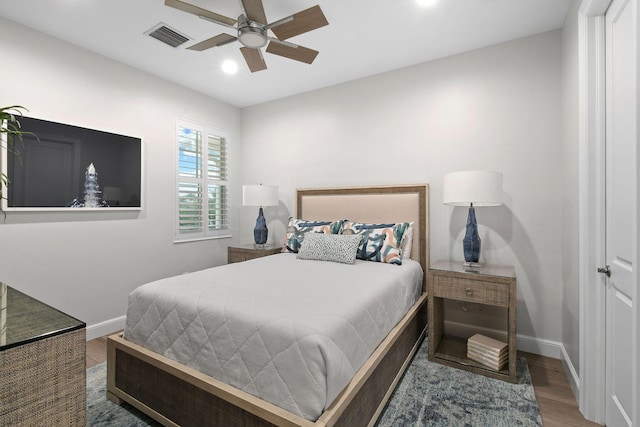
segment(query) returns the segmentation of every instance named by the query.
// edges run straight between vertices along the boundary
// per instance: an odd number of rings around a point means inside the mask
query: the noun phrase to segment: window
[[[229,213],[228,154],[228,140],[223,131],[179,120],[176,125],[177,170],[176,189],[176,218],[175,241],[181,241],[230,236]]]

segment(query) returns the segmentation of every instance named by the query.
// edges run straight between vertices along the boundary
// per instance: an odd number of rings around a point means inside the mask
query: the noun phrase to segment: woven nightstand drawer
[[[242,262],[253,259],[271,255],[276,254],[281,252],[281,247],[271,247],[258,249],[254,248],[250,245],[251,246],[235,247],[228,247],[228,263]]]
[[[488,282],[480,282],[476,280],[438,276],[434,276],[434,296],[444,298],[477,303],[487,304],[506,307],[509,303],[509,295],[508,288],[499,284]]]

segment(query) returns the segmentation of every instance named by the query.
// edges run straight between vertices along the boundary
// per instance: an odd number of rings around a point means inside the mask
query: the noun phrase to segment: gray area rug
[[[161,426],[161,425],[131,406],[126,403],[120,406],[113,403],[106,398],[106,362],[87,369],[86,373],[87,385],[87,427],[94,427],[108,426],[119,427],[132,427]]]
[[[518,384],[512,384],[437,364],[428,361],[427,339],[425,339],[394,393],[377,424],[378,427],[401,426],[542,426],[539,410],[526,360],[522,358],[517,361]],[[106,399],[106,363],[87,369],[87,424],[92,427],[97,426],[131,427],[160,426],[155,422],[129,405],[118,406]]]
[[[425,339],[396,389],[376,426],[506,426],[543,426],[526,359],[521,357],[517,362],[517,383],[513,384],[442,365],[428,361],[427,339]]]

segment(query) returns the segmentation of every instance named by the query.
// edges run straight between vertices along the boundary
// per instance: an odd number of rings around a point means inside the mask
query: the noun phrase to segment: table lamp
[[[270,185],[243,185],[243,206],[259,206],[259,213],[254,231],[254,239],[256,247],[262,248],[266,244],[268,236],[268,230],[266,224],[266,220],[263,213],[263,206],[277,206],[279,202],[278,193],[278,187]]]
[[[502,186],[503,176],[501,172],[483,171],[461,171],[447,174],[444,178],[443,193],[443,204],[454,206],[469,206],[469,210],[466,225],[466,232],[463,240],[464,266],[479,267],[478,263],[480,254],[481,240],[478,233],[474,207],[491,206],[502,206]]]

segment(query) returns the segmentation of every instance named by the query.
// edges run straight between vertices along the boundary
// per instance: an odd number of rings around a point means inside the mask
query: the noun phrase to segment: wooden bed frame
[[[321,189],[303,189],[297,191],[297,217],[306,219],[345,218],[363,222],[391,222],[414,221],[414,237],[411,258],[419,261],[424,269],[423,291],[418,301],[378,347],[332,404],[314,423],[274,405],[126,340],[118,333],[107,338],[107,398],[118,404],[127,402],[166,426],[206,426],[293,426],[316,427],[373,425],[382,412],[394,389],[425,336],[427,317],[426,284],[429,259],[428,218],[429,189],[427,184],[414,185]]]

